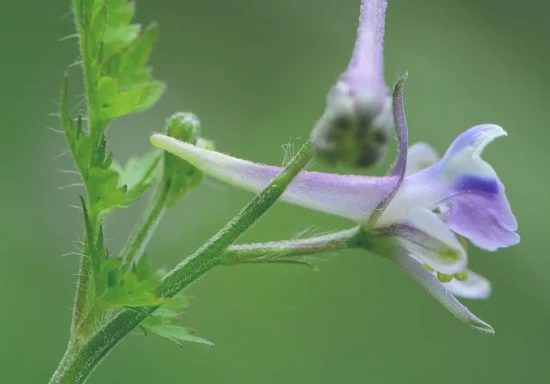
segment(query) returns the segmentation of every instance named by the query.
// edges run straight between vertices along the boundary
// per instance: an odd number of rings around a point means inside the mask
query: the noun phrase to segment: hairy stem
[[[309,162],[312,156],[311,141],[308,141],[284,170],[233,219],[196,252],[184,260],[165,276],[161,284],[157,290],[157,294],[162,297],[171,297],[198,279],[215,266],[221,264],[224,251],[235,241],[276,202],[290,183]],[[76,384],[83,383],[97,365],[118,342],[148,316],[159,307],[143,307],[145,308],[123,310],[90,336],[84,345],[75,347],[71,344],[49,383],[67,383]]]
[[[85,89],[85,94],[88,118],[88,131],[92,139],[91,151],[95,151],[98,145],[100,139],[102,128],[102,124],[98,117],[97,96],[95,90],[95,84],[96,80],[93,73],[93,67],[94,61],[88,28],[91,15],[88,14],[89,10],[83,6],[82,0],[73,0],[74,13],[77,30],[79,36],[80,52]],[[91,248],[95,246],[89,242],[87,236],[84,247],[84,257],[82,257],[79,270],[76,294],[73,313],[72,332],[73,337],[76,338],[79,329],[86,317],[89,310],[94,304],[89,302],[93,299],[94,295],[90,295],[90,285],[94,284],[93,279]],[[96,238],[101,225],[98,214],[90,214],[90,227],[92,231],[92,239]],[[84,183],[87,187],[87,181],[82,173]],[[93,207],[90,207],[90,212],[94,211]],[[95,158],[92,154],[89,158],[93,159]]]
[[[167,209],[167,202],[170,191],[170,188],[164,180],[161,180],[158,185],[145,210],[127,240],[119,256],[122,261],[121,271],[125,273],[129,272],[133,265],[137,264],[143,255],[150,240]]]
[[[314,237],[302,239],[252,244],[233,245],[229,247],[224,254],[222,262],[225,265],[231,265],[255,261],[276,261],[281,258],[287,258],[340,250],[354,247],[358,238],[362,233],[362,228],[353,228],[351,229]]]
[[[99,118],[99,111],[96,91],[95,93],[97,79],[94,75],[93,66],[94,68],[94,59],[92,51],[95,47],[92,47],[89,31],[89,25],[91,17],[91,9],[82,5],[82,0],[73,0],[76,27],[79,36],[80,48],[85,89],[85,94],[87,103],[88,123],[89,134],[92,138],[92,149],[97,148],[100,138],[102,130],[102,123]]]

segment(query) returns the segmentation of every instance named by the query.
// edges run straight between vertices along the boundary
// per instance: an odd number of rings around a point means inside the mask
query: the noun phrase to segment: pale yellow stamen
[[[424,267],[429,271],[433,273],[434,272],[436,271],[433,269],[433,268],[426,264],[424,264]]]
[[[464,270],[464,271],[454,274],[454,276],[457,280],[462,281],[463,281],[467,280],[469,276],[469,272],[468,270]]]
[[[437,272],[437,277],[440,282],[445,283],[449,282],[453,280],[453,275],[450,275],[439,272]]]

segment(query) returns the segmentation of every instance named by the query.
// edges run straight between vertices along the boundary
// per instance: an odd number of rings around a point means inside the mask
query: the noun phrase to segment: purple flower
[[[369,167],[379,161],[385,152],[390,134],[393,127],[392,100],[384,80],[383,67],[383,43],[385,16],[388,1],[382,0],[362,1],[361,13],[356,42],[351,60],[346,71],[342,74],[338,82],[329,92],[325,112],[315,126],[313,134],[313,143],[317,157],[332,165],[341,164],[354,167]]]
[[[491,291],[489,281],[467,269],[467,253],[460,239],[464,237],[480,248],[492,251],[519,243],[517,223],[504,192],[504,187],[493,168],[480,157],[484,147],[496,138],[507,134],[499,126],[488,124],[473,127],[458,137],[439,161],[433,149],[425,144],[415,144],[399,158],[407,159],[396,166],[395,176],[376,177],[308,172],[302,172],[288,187],[281,199],[286,202],[349,219],[362,225],[370,233],[371,251],[394,261],[410,274],[457,317],[484,331],[493,331],[490,326],[475,316],[452,295],[480,299],[488,297]],[[151,139],[153,145],[177,155],[209,175],[254,192],[260,192],[283,169],[234,158],[221,153],[200,148],[161,134],[154,134]]]
[[[304,171],[297,176],[282,195],[281,200],[304,207],[349,219],[361,225],[367,234],[366,248],[395,262],[411,275],[455,316],[481,330],[492,333],[492,328],[473,314],[454,297],[484,299],[490,295],[491,287],[487,279],[468,270],[468,261],[465,243],[467,239],[480,248],[491,251],[518,244],[517,223],[505,194],[504,187],[493,168],[480,157],[484,148],[496,138],[507,134],[500,126],[489,124],[473,127],[458,137],[440,160],[432,148],[425,144],[416,144],[408,148],[408,132],[403,106],[403,80],[396,85],[392,99],[383,80],[382,46],[386,1],[363,1],[358,37],[351,62],[339,82],[329,94],[326,112],[313,131],[313,142],[317,155],[334,162],[356,165],[369,165],[378,160],[383,140],[377,140],[377,133],[389,133],[388,127],[395,128],[399,151],[395,165],[388,176],[378,177],[334,174]],[[260,192],[281,172],[281,168],[251,162],[197,147],[162,134],[154,134],[151,138],[152,145],[181,157],[205,173],[253,192]]]

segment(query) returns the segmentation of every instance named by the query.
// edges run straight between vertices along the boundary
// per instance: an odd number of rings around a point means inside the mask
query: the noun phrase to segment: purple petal
[[[301,172],[288,187],[281,198],[284,201],[304,207],[346,218],[361,223],[365,223],[395,185],[395,177],[371,177],[329,174],[313,172]],[[153,145],[182,158],[207,174],[229,183],[254,192],[260,192],[281,172],[282,168],[259,164],[231,157],[218,152],[199,148],[162,134],[155,134],[150,138]]]
[[[466,173],[455,179],[453,195],[444,201],[450,208],[447,218],[447,224],[455,232],[467,238],[480,248],[493,251],[499,248],[508,247],[519,243],[520,237],[516,232],[518,227],[516,218],[513,214],[505,192],[504,186],[491,166],[480,158],[481,153],[485,146],[495,138],[506,134],[501,128],[493,125],[482,125],[471,129],[459,137],[452,145],[442,160],[442,164],[448,164],[447,167],[454,167],[462,165]]]
[[[500,248],[508,247],[519,243],[520,238],[517,232],[517,222],[511,210],[510,205],[504,193],[504,188],[501,183],[498,183],[498,190],[494,193],[487,193],[482,190],[476,190],[472,189],[464,193],[448,199],[447,203],[450,209],[446,222],[450,229],[459,234],[469,239],[474,244],[479,247],[490,251],[494,251]]]
[[[410,176],[406,177],[395,197],[382,216],[380,222],[386,225],[400,221],[404,213],[414,207],[433,209],[443,204],[449,208],[447,215],[447,223],[450,229],[463,236],[468,238],[479,247],[490,250],[513,245],[519,241],[519,237],[516,233],[517,223],[504,192],[504,188],[493,168],[479,157],[486,145],[496,138],[507,133],[496,125],[482,125],[473,128],[458,137],[442,159],[436,164]]]
[[[356,84],[368,84],[372,87],[381,89],[385,88],[383,72],[383,44],[385,21],[385,14],[387,6],[387,0],[363,0],[361,6],[360,22],[353,54],[347,70],[344,76],[344,81]]]

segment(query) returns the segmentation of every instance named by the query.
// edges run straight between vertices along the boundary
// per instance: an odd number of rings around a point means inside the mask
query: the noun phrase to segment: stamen
[[[442,272],[437,272],[437,277],[440,282],[445,283],[449,282],[453,280],[453,275],[449,275],[441,273]]]
[[[427,264],[424,264],[424,267],[429,271],[433,273],[434,271],[435,273],[435,270]]]
[[[464,270],[464,271],[454,274],[454,278],[455,278],[460,281],[464,281],[468,279],[469,275],[469,271],[468,270]]]

